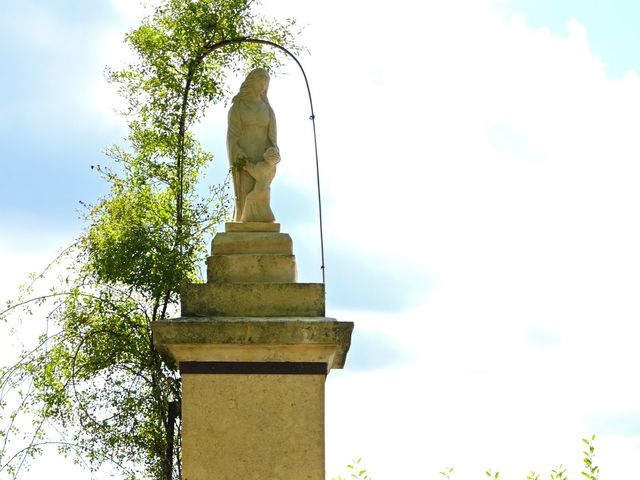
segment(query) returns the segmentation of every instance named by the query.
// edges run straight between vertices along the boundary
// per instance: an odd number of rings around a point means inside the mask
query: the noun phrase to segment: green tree
[[[180,377],[174,366],[155,351],[149,324],[176,314],[180,283],[198,281],[198,268],[205,256],[205,238],[226,215],[228,204],[223,186],[211,189],[207,195],[200,195],[196,188],[201,172],[213,158],[199,144],[191,131],[209,106],[227,98],[226,76],[260,66],[271,70],[281,63],[276,50],[241,40],[249,38],[277,43],[295,51],[294,21],[272,22],[256,15],[253,0],[166,0],[125,38],[137,58],[128,68],[108,73],[128,103],[129,144],[109,148],[110,166],[92,166],[111,186],[108,194],[86,209],[87,227],[81,236],[23,290],[23,296],[1,313],[2,318],[22,321],[29,316],[45,316],[47,328],[35,348],[24,352],[17,363],[0,371],[0,405],[3,424],[0,433],[0,473],[15,479],[26,464],[51,444],[93,470],[109,462],[125,478],[151,478],[168,480],[180,477]],[[40,284],[56,286],[45,292],[37,291]],[[26,429],[25,418],[33,419]]]

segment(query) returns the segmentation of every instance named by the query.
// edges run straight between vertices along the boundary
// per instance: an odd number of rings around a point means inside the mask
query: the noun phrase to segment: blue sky
[[[637,384],[640,271],[639,181],[640,177],[640,4],[631,1],[527,0],[448,0],[381,2],[299,2],[282,0],[263,3],[264,14],[296,17],[307,27],[303,38],[311,54],[300,56],[310,80],[317,117],[324,204],[329,316],[357,322],[347,369],[330,373],[327,385],[327,461],[329,473],[361,455],[376,479],[410,478],[416,468],[432,479],[446,465],[456,466],[460,478],[482,474],[485,468],[499,469],[509,478],[524,478],[531,468],[545,473],[562,462],[578,475],[582,437],[596,432],[603,478],[622,479],[640,475],[640,389]],[[0,133],[0,263],[4,266],[0,289],[8,297],[27,272],[39,268],[83,228],[75,213],[80,200],[92,203],[106,188],[89,167],[104,162],[103,149],[127,135],[123,122],[112,110],[118,99],[104,80],[104,68],[127,59],[120,39],[140,18],[136,2],[117,0],[3,2],[0,20]],[[320,279],[313,154],[304,85],[293,65],[271,82],[270,98],[278,116],[282,161],[273,189],[274,213],[293,238],[302,281]],[[225,109],[212,108],[197,133],[216,160],[204,183],[221,181],[225,174]],[[50,460],[34,468],[33,479],[52,464],[71,473],[75,467]]]
[[[68,232],[78,226],[75,212],[79,200],[91,200],[102,187],[88,166],[102,160],[101,151],[109,144],[120,139],[123,133],[95,119],[95,111],[87,104],[88,84],[100,81],[105,66],[101,57],[95,55],[99,36],[105,32],[109,23],[118,20],[117,10],[107,2],[3,2],[3,14],[0,20],[3,47],[0,57],[4,72],[0,97],[3,136],[2,173],[4,187],[0,193],[0,217],[5,225],[27,223]]]
[[[630,69],[640,70],[640,32],[637,27],[637,20],[640,15],[640,3],[628,0],[613,0],[605,2],[590,0],[510,0],[505,3],[508,11],[525,14],[528,24],[535,28],[547,28],[556,35],[567,36],[567,24],[570,19],[575,19],[588,29],[590,44],[593,52],[607,63],[609,76],[620,78]]]

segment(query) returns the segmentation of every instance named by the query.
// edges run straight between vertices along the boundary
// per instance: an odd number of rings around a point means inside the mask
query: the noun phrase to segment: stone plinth
[[[157,350],[177,362],[212,361],[226,362],[234,360],[248,362],[321,362],[327,365],[327,370],[343,367],[349,347],[353,323],[349,322],[339,322],[332,318],[320,317],[306,317],[292,318],[282,317],[260,318],[234,317],[211,317],[183,317],[155,322],[152,326],[155,343]]]
[[[154,342],[159,351],[179,364],[183,385],[182,419],[183,437],[183,480],[209,480],[213,478],[230,480],[265,479],[292,480],[324,480],[324,385],[327,373],[333,368],[342,368],[349,346],[353,324],[328,318],[281,318],[184,317],[153,323]]]
[[[297,279],[296,263],[294,255],[252,254],[242,255],[214,255],[207,258],[207,283],[236,283],[257,282],[280,283],[295,283]]]
[[[280,223],[249,222],[226,222],[225,225],[225,232],[280,232]]]
[[[208,284],[249,283],[297,283],[297,273],[292,241],[288,234],[280,233],[280,225],[276,223],[266,223],[250,222],[248,223],[229,223],[225,224],[226,232],[217,234],[212,241],[211,250],[211,256],[207,260],[207,280]],[[207,312],[211,314],[220,314],[215,312]]]
[[[211,254],[229,255],[232,254],[238,255],[245,254],[272,254],[291,255],[293,250],[291,237],[287,233],[267,232],[226,232],[217,234],[212,241]]]
[[[325,306],[324,285],[315,283],[208,283],[204,284],[191,284],[183,285],[181,292],[181,316],[238,316],[261,317],[283,316],[292,317],[312,317],[325,316]]]
[[[332,368],[343,368],[354,324],[325,317],[325,284],[297,283],[296,265],[291,237],[281,231],[278,223],[227,223],[225,233],[219,233],[213,238],[211,255],[207,260],[207,284],[184,284],[181,289],[181,318],[155,322],[152,326],[154,343],[158,351],[179,367],[182,380],[182,478],[186,480],[324,480],[324,387],[326,376]]]

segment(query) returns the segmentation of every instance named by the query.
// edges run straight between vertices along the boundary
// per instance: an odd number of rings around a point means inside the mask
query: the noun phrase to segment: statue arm
[[[235,104],[229,109],[228,119],[227,142],[227,148],[230,166],[233,168],[238,159],[246,156],[245,154],[239,145],[239,140],[241,136],[242,127],[241,124],[240,113],[238,108]]]
[[[268,131],[268,137],[269,141],[273,147],[278,148],[277,141],[277,128],[275,114],[271,106],[269,106],[270,116]]]

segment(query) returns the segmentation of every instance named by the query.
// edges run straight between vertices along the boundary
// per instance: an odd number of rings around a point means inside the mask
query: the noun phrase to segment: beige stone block
[[[292,240],[288,234],[272,232],[225,232],[216,234],[212,241],[211,251],[212,255],[247,254],[278,254],[289,255],[293,253]]]
[[[180,345],[172,344],[167,346],[162,351],[171,351],[171,358],[176,358],[178,363],[183,362],[271,362],[322,363],[326,365],[328,370],[332,368],[339,368],[336,357],[339,347],[338,345],[314,345],[310,344],[300,345],[206,345],[184,344]]]
[[[349,347],[353,323],[322,317],[272,317],[258,318],[236,317],[183,317],[152,322],[154,344],[161,353],[180,363],[182,367],[182,469],[183,480],[325,480],[324,405],[325,372],[307,373],[267,373],[262,369],[253,370],[262,373],[194,373],[214,371],[195,366],[192,362],[302,362],[325,363],[328,371],[332,368],[342,368]]]
[[[352,332],[354,326],[352,322],[339,322],[332,318],[320,317],[297,318],[293,317],[248,318],[244,317],[181,317],[181,318],[152,322],[154,344],[159,351],[176,362],[197,361],[294,362],[322,362],[327,364],[328,369],[343,368],[350,345]]]
[[[325,452],[324,437],[324,375],[230,375],[182,374],[183,397],[182,414],[183,442],[183,480],[325,480],[324,461]]]
[[[215,255],[207,258],[207,281],[228,283],[247,282],[293,283],[297,282],[297,275],[295,255],[257,255],[247,254],[245,255]]]
[[[204,284],[184,284],[181,289],[181,316],[212,316],[233,317],[237,316],[258,317],[322,317],[325,313],[325,297],[324,284],[318,283],[208,283]]]
[[[226,222],[225,225],[225,231],[228,232],[280,232],[280,223],[252,222]]]

